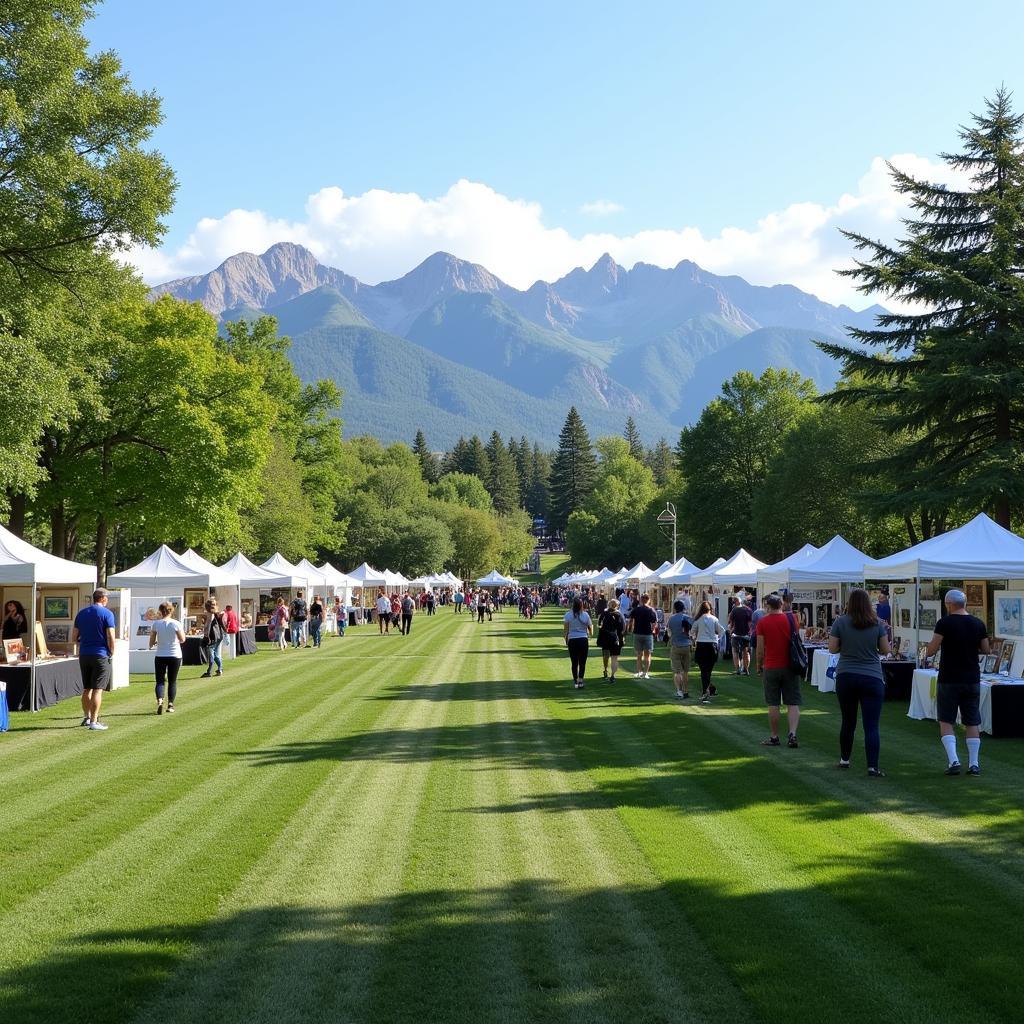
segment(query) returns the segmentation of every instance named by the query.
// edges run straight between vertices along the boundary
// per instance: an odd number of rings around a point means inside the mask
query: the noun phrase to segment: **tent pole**
[[[915,576],[915,608],[914,612],[915,616],[916,638],[916,650],[920,652],[920,576]]]
[[[31,592],[31,618],[29,651],[30,655],[30,710],[35,713],[38,709],[37,683],[36,676],[36,662],[37,656],[35,636],[35,625],[37,621],[37,583],[33,577]]]

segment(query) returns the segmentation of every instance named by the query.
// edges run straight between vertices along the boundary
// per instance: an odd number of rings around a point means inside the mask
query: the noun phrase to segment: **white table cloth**
[[[826,675],[831,655],[828,650],[819,648],[813,651],[813,658],[811,680],[811,684],[822,692],[835,692],[835,678],[830,678]]]
[[[937,670],[929,669],[916,669],[913,676],[911,698],[907,716],[918,720],[925,719],[937,720]],[[1024,685],[1024,680],[1007,678],[991,675],[983,675],[981,681],[979,710],[981,719],[981,731],[991,735],[993,730],[992,711],[992,686],[997,685]]]

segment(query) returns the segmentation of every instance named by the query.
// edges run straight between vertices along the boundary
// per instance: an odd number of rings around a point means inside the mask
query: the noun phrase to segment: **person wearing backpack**
[[[304,597],[304,591],[300,589],[296,591],[296,596],[291,603],[290,610],[291,632],[292,644],[294,648],[308,647],[307,630],[308,607]]]
[[[766,600],[767,614],[757,623],[756,671],[762,675],[764,694],[769,716],[770,735],[761,743],[766,746],[780,747],[779,728],[781,702],[786,703],[789,733],[788,747],[798,748],[797,731],[802,701],[799,676],[792,670],[790,652],[792,635],[798,631],[795,616],[783,610],[783,598],[776,594],[770,594]]]
[[[218,609],[218,604],[216,598],[211,598],[205,602],[205,611],[204,638],[207,656],[207,671],[200,676],[208,679],[213,673],[213,669],[216,664],[216,676],[221,676],[223,672],[221,649],[226,633],[226,628],[223,614]]]
[[[309,620],[308,618],[310,639],[314,648],[318,648],[321,644],[322,630],[324,622],[324,608],[318,595],[314,594],[312,603],[309,608]]]

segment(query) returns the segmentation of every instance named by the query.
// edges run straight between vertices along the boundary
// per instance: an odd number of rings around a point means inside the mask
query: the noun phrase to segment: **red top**
[[[225,620],[225,631],[229,634],[234,634],[239,632],[239,621],[237,613],[233,609],[225,612],[224,618]]]
[[[757,636],[764,639],[764,653],[763,668],[768,669],[788,668],[790,664],[789,655],[789,647],[792,628],[789,616],[782,612],[769,614],[761,618],[757,626]]]

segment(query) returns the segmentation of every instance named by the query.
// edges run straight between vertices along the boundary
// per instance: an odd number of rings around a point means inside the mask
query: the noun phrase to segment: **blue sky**
[[[236,240],[256,246],[280,230],[306,242],[327,260],[368,278],[408,270],[429,240],[463,244],[462,256],[502,260],[499,241],[469,238],[450,227],[459,218],[478,221],[477,234],[507,231],[516,211],[535,222],[514,245],[540,249],[535,277],[555,273],[556,263],[584,259],[605,240],[620,259],[673,260],[693,242],[694,258],[756,278],[771,274],[771,240],[758,236],[762,221],[801,204],[834,211],[844,193],[855,196],[874,159],[907,153],[928,160],[956,144],[956,129],[1002,81],[1024,99],[1019,42],[1024,36],[1024,5],[979,0],[968,7],[952,3],[678,3],[354,4],[309,0],[180,0],[171,7],[132,0],[106,0],[86,30],[96,46],[118,50],[134,83],[162,95],[166,119],[155,140],[179,174],[180,190],[163,253],[139,257],[149,277],[210,268]],[[375,221],[365,203],[338,208],[339,192],[332,193],[332,219],[309,228],[308,198],[326,188],[338,189],[346,202],[379,189]],[[431,207],[461,180],[485,186],[496,198],[491,220],[486,192]],[[777,272],[809,287],[824,280],[821,267],[800,277],[794,254],[779,260]],[[517,284],[530,275],[529,251],[522,251],[503,269]],[[595,245],[545,245],[536,225],[576,242],[595,234]],[[683,233],[653,245],[617,243],[648,232]],[[218,221],[234,210],[249,213],[232,224],[195,230],[204,217]],[[387,194],[408,194],[424,201],[416,212]],[[352,232],[371,232],[382,222],[379,248]],[[842,257],[819,238],[819,260]],[[876,224],[860,204],[853,226]],[[396,237],[394,216],[408,218],[404,241]],[[729,228],[755,235],[729,246]],[[835,234],[836,217],[826,216],[820,232]]]

